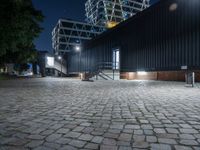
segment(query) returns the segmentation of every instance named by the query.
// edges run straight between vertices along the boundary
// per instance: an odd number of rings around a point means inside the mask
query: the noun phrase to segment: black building
[[[97,64],[100,64],[106,62],[110,62],[115,64],[113,57],[116,57],[116,52],[119,52],[119,67],[121,74],[140,71],[144,71],[156,73],[174,73],[181,72],[182,69],[186,69],[198,72],[200,69],[200,0],[161,0],[160,2],[141,12],[124,22],[102,34],[96,38],[88,42],[83,45],[81,54],[77,53],[70,53],[68,57],[69,64],[69,72],[87,72],[96,69]],[[158,75],[156,77],[158,80]]]

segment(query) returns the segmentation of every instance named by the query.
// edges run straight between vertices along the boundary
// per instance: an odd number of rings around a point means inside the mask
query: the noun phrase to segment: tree
[[[15,63],[24,63],[25,61],[29,61],[31,58],[36,52],[34,51],[35,47],[33,43],[34,39],[38,37],[42,30],[41,26],[40,28],[40,23],[43,21],[44,17],[41,11],[35,9],[31,0],[1,0],[0,5],[0,19],[1,17],[0,26],[0,63],[6,62],[11,60]]]

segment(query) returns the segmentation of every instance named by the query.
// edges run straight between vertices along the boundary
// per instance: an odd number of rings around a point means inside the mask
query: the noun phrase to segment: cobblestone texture
[[[155,150],[169,150],[200,149],[200,94],[199,83],[195,88],[185,87],[184,83],[178,82],[140,81],[108,81],[82,82],[77,80],[69,79],[43,78],[45,79],[30,79],[20,80],[0,81],[0,149],[7,150],[24,150],[28,149],[41,150],[51,150],[59,149],[64,150],[89,149],[112,150],[150,149]]]

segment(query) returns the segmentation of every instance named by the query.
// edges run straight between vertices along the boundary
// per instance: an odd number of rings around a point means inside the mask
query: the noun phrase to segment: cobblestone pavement
[[[82,82],[77,80],[61,79],[46,78],[44,79],[32,79],[12,81],[0,81],[0,150],[23,150],[27,149],[42,150],[50,150],[54,149],[65,150],[88,149],[113,150],[137,150],[142,149],[165,150],[200,150],[200,88],[185,87],[184,83],[174,82],[142,81],[112,81]]]

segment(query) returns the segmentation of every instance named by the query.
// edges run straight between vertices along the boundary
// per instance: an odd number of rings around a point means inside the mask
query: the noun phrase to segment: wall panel
[[[187,65],[191,69],[200,69],[200,48],[199,43],[200,29],[200,0],[162,0],[162,1],[127,20],[116,27],[104,33],[95,39],[90,41],[84,45],[82,63],[81,69],[84,70],[92,67],[99,62],[112,62],[112,52],[113,48],[119,47],[121,55],[121,72],[128,72],[140,70],[153,71],[161,71],[180,70],[182,65]],[[77,70],[77,65],[73,65],[77,62],[77,55],[71,55],[69,70],[73,71]],[[177,9],[170,11],[170,6],[173,4],[177,4]]]

